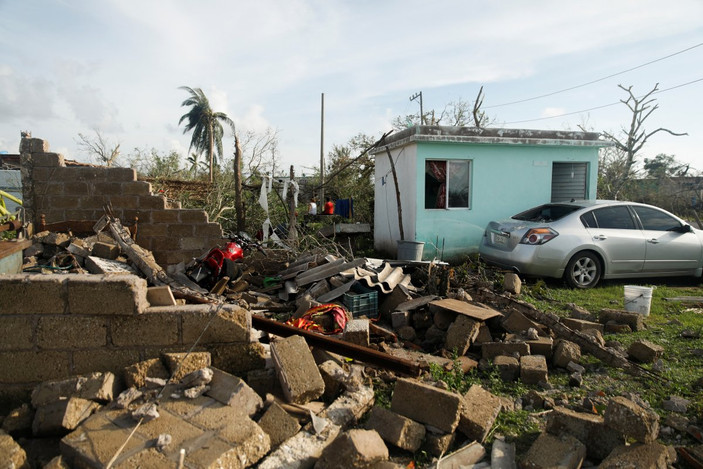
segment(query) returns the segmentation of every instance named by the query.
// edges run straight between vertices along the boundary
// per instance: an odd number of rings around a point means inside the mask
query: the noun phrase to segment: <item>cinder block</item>
[[[479,385],[472,385],[463,398],[463,404],[458,429],[471,440],[475,440],[481,443],[485,440],[502,407],[502,403],[501,399],[484,389]]]
[[[179,221],[182,223],[197,225],[204,224],[208,224],[208,217],[207,212],[202,210],[192,209],[183,209],[175,211],[179,214]]]
[[[525,315],[518,311],[513,311],[509,316],[502,321],[502,325],[505,330],[512,333],[519,334],[524,331],[530,328],[534,328],[540,331],[540,325],[526,317]]]
[[[109,259],[114,260],[119,256],[120,252],[120,248],[115,244],[103,242],[96,242],[93,246],[92,255],[104,259]]]
[[[520,356],[520,378],[523,383],[528,384],[538,384],[541,382],[548,382],[548,370],[545,356],[539,355]]]
[[[579,469],[582,465],[586,455],[586,448],[579,440],[570,435],[554,436],[548,433],[542,433],[532,445],[525,456],[521,467],[536,469],[560,468],[565,469]]]
[[[65,352],[46,351],[42,352],[26,351],[19,352],[0,352],[0,374],[4,383],[29,383],[68,377],[70,368],[69,353]]]
[[[537,355],[542,355],[549,359],[552,357],[553,339],[550,337],[539,336],[537,339],[524,341],[530,346],[530,353]]]
[[[604,423],[609,427],[620,432],[624,435],[643,443],[650,443],[657,439],[659,432],[659,416],[653,411],[642,407],[630,400],[620,396],[617,396],[610,399],[606,409]]]
[[[168,226],[167,236],[174,238],[193,237],[194,235],[194,226],[191,224],[172,224]]]
[[[499,355],[513,356],[515,354],[522,356],[531,354],[529,345],[523,342],[514,343],[496,342],[488,342],[481,345],[482,353],[482,357],[489,360]]]
[[[216,244],[220,241],[223,236],[222,226],[217,223],[207,223],[205,224],[199,224],[195,225],[194,234],[195,238],[201,237],[206,239],[205,245],[208,246]]]
[[[449,327],[447,331],[446,340],[446,348],[451,351],[456,350],[458,355],[463,355],[466,353],[478,334],[481,323],[463,315],[459,314]]]
[[[149,305],[146,299],[147,281],[134,275],[93,275],[67,274],[68,305],[70,314],[77,314],[94,315],[98,314],[113,315],[133,315],[142,313]]]
[[[369,430],[353,429],[341,434],[328,446],[323,451],[315,466],[316,469],[353,469],[361,467],[368,467],[377,462],[388,460],[389,456],[388,450],[379,434],[375,431]]]
[[[2,422],[2,429],[0,433],[3,431],[16,437],[23,436],[27,437],[31,436],[32,428],[32,424],[35,412],[33,408],[26,403],[24,403],[19,407],[11,410],[4,418]],[[0,456],[3,454],[0,450]]]
[[[425,440],[422,446],[422,450],[426,451],[430,454],[436,457],[439,457],[448,453],[450,448],[454,442],[457,433],[435,433],[427,431],[425,435]]]
[[[318,368],[325,385],[324,397],[328,400],[332,400],[343,391],[343,382],[342,378],[346,375],[341,366],[333,360],[327,360],[320,364]]]
[[[124,369],[124,378],[126,386],[139,388],[145,386],[147,377],[152,378],[169,379],[170,375],[168,371],[159,358],[154,358],[133,364]]]
[[[395,311],[391,313],[392,328],[397,330],[403,327],[409,326],[409,311]]]
[[[141,209],[146,210],[164,210],[166,207],[166,201],[165,197],[157,196],[146,195],[144,196],[138,196],[138,205]]]
[[[107,181],[124,182],[137,181],[137,171],[131,168],[115,167],[111,167],[109,168],[104,168],[103,176]]]
[[[185,375],[202,368],[206,368],[211,366],[211,356],[209,352],[191,352],[189,353],[166,353],[162,354],[162,360],[168,370],[174,381],[180,381]]]
[[[220,370],[210,367],[213,372],[213,377],[209,384],[210,388],[206,394],[223,404],[236,408],[245,413],[250,417],[257,413],[262,407],[263,403],[261,397],[241,379],[235,376]]]
[[[264,368],[266,364],[266,353],[262,344],[257,342],[253,343],[249,343],[207,346],[207,349],[211,354],[213,366],[232,374],[239,375],[246,373],[249,371]]]
[[[147,288],[147,300],[152,307],[157,306],[174,306],[177,304],[170,287],[167,285],[151,287]]]
[[[324,383],[313,357],[304,338],[297,336],[293,336],[274,342],[271,346],[272,357],[283,392],[288,401],[301,404],[320,397],[324,391]]]
[[[107,345],[107,329],[108,317],[92,317],[68,315],[53,315],[39,317],[36,332],[36,342],[38,347],[45,350],[60,349],[79,349],[103,347]]]
[[[607,308],[600,311],[598,317],[600,323],[606,325],[610,322],[623,325],[628,325],[633,332],[641,331],[645,329],[644,316],[640,313],[608,309]]]
[[[602,334],[604,332],[604,328],[603,324],[585,320],[572,318],[562,318],[561,321],[562,323],[573,330],[580,331],[592,330],[596,330]]]
[[[298,432],[301,427],[297,420],[289,414],[277,403],[273,402],[265,412],[258,423],[265,433],[269,435],[271,442],[271,447],[274,448],[278,446],[284,441]]]
[[[392,411],[416,421],[435,427],[441,431],[448,433],[452,432],[457,428],[463,398],[457,394],[425,384],[413,379],[401,378],[396,381],[391,404]]]
[[[89,375],[81,376],[74,376],[66,379],[60,380],[45,381],[36,386],[32,392],[31,399],[32,405],[36,408],[49,404],[58,400],[73,397],[78,397],[98,402],[108,402],[113,400],[119,392],[119,388],[114,374],[109,372],[101,373],[97,372]]]
[[[442,330],[447,331],[452,323],[457,319],[457,313],[447,310],[439,309],[434,313],[433,318],[433,322],[435,326]]]
[[[33,340],[33,334],[37,317],[25,315],[21,316],[4,316],[0,315],[0,331],[2,331],[2,340],[0,340],[0,350],[15,350],[15,351],[32,349],[34,345]]]
[[[58,153],[44,152],[33,152],[32,157],[35,168],[41,166],[50,167],[65,166],[64,157],[63,155]]]
[[[344,340],[351,343],[367,347],[369,346],[369,323],[368,319],[352,319],[346,323],[344,330],[343,337]]]
[[[38,138],[22,138],[20,142],[20,153],[32,153],[30,154],[39,153],[45,153],[49,152],[49,142]]]
[[[179,211],[175,210],[155,210],[151,212],[152,220],[152,224],[173,224],[180,223]]]
[[[627,351],[629,356],[642,363],[651,363],[655,361],[663,355],[665,348],[646,340],[639,340],[631,344]]]
[[[671,460],[670,454],[666,446],[656,442],[647,444],[635,444],[627,446],[623,445],[614,449],[607,458],[603,460],[599,466],[599,469],[617,469],[630,467],[647,468],[670,468],[675,461]]]
[[[614,448],[625,443],[624,437],[616,431],[606,426],[602,416],[577,412],[556,405],[547,417],[546,431],[554,435],[568,434],[574,436],[586,446],[588,457],[597,460],[601,460],[608,456]]]
[[[424,426],[408,418],[402,416],[384,408],[376,406],[371,409],[365,425],[365,429],[375,430],[381,437],[385,441],[399,448],[412,452],[418,451],[423,441],[426,431]]]
[[[43,436],[60,435],[65,434],[74,429],[101,406],[97,403],[85,399],[72,397],[68,399],[56,401],[41,407],[37,409],[33,423],[33,434],[36,436]]]
[[[118,192],[127,195],[151,195],[151,184],[145,181],[128,181],[120,183],[120,188]]]
[[[170,314],[153,313],[149,313],[136,316],[119,316],[112,319],[111,324],[111,333],[112,343],[116,346],[136,346],[175,345],[179,344],[179,319],[176,315]]]
[[[66,310],[66,288],[67,276],[31,274],[0,275],[0,289],[3,293],[0,297],[0,314],[64,314]]]
[[[581,358],[581,348],[576,344],[566,340],[558,340],[551,359],[554,365],[562,368],[566,368],[569,362],[579,363]]]
[[[139,349],[124,349],[102,348],[101,349],[79,350],[71,352],[73,365],[72,373],[77,374],[90,373],[94,371],[111,372],[121,376],[125,367],[140,361]]]
[[[182,318],[183,326],[183,344],[192,344],[200,337],[199,344],[250,342],[251,313],[243,308],[233,305],[193,305],[173,309],[151,308],[150,311],[158,311],[176,313]],[[209,323],[207,330],[203,333],[204,328]],[[212,319],[211,318],[213,314],[217,315]]]

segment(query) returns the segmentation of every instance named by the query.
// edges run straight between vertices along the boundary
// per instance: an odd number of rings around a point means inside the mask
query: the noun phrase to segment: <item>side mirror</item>
[[[692,229],[691,225],[685,224],[678,227],[671,231],[673,231],[679,233],[689,233],[693,232],[693,227]]]

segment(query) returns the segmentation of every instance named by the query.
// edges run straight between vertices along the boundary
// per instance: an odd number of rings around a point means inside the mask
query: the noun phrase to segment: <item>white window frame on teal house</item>
[[[425,173],[424,208],[430,210],[455,209],[471,209],[472,171],[472,160],[468,159],[427,159],[425,162]],[[459,165],[465,166],[464,173],[458,183],[456,177],[457,173],[450,168]],[[460,194],[456,196],[456,189],[457,185],[464,185],[459,189]],[[438,167],[437,163],[445,163],[445,168]],[[445,192],[445,196],[435,194],[441,191]],[[445,182],[440,181],[444,176]]]

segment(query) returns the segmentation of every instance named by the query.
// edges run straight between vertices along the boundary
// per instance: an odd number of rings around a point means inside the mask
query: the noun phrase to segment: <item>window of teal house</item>
[[[471,160],[428,160],[425,164],[425,209],[470,208],[470,180]]]

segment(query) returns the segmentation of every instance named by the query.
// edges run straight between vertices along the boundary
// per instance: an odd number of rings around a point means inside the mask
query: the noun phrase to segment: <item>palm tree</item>
[[[191,95],[188,99],[184,100],[181,106],[191,106],[190,110],[180,118],[179,125],[186,120],[184,134],[193,130],[189,150],[194,149],[200,153],[207,152],[209,158],[210,184],[214,178],[214,154],[216,150],[218,158],[222,158],[222,144],[223,130],[222,123],[226,123],[233,129],[235,124],[225,113],[213,111],[206,96],[200,88],[192,88],[184,86],[179,88],[185,90]]]

